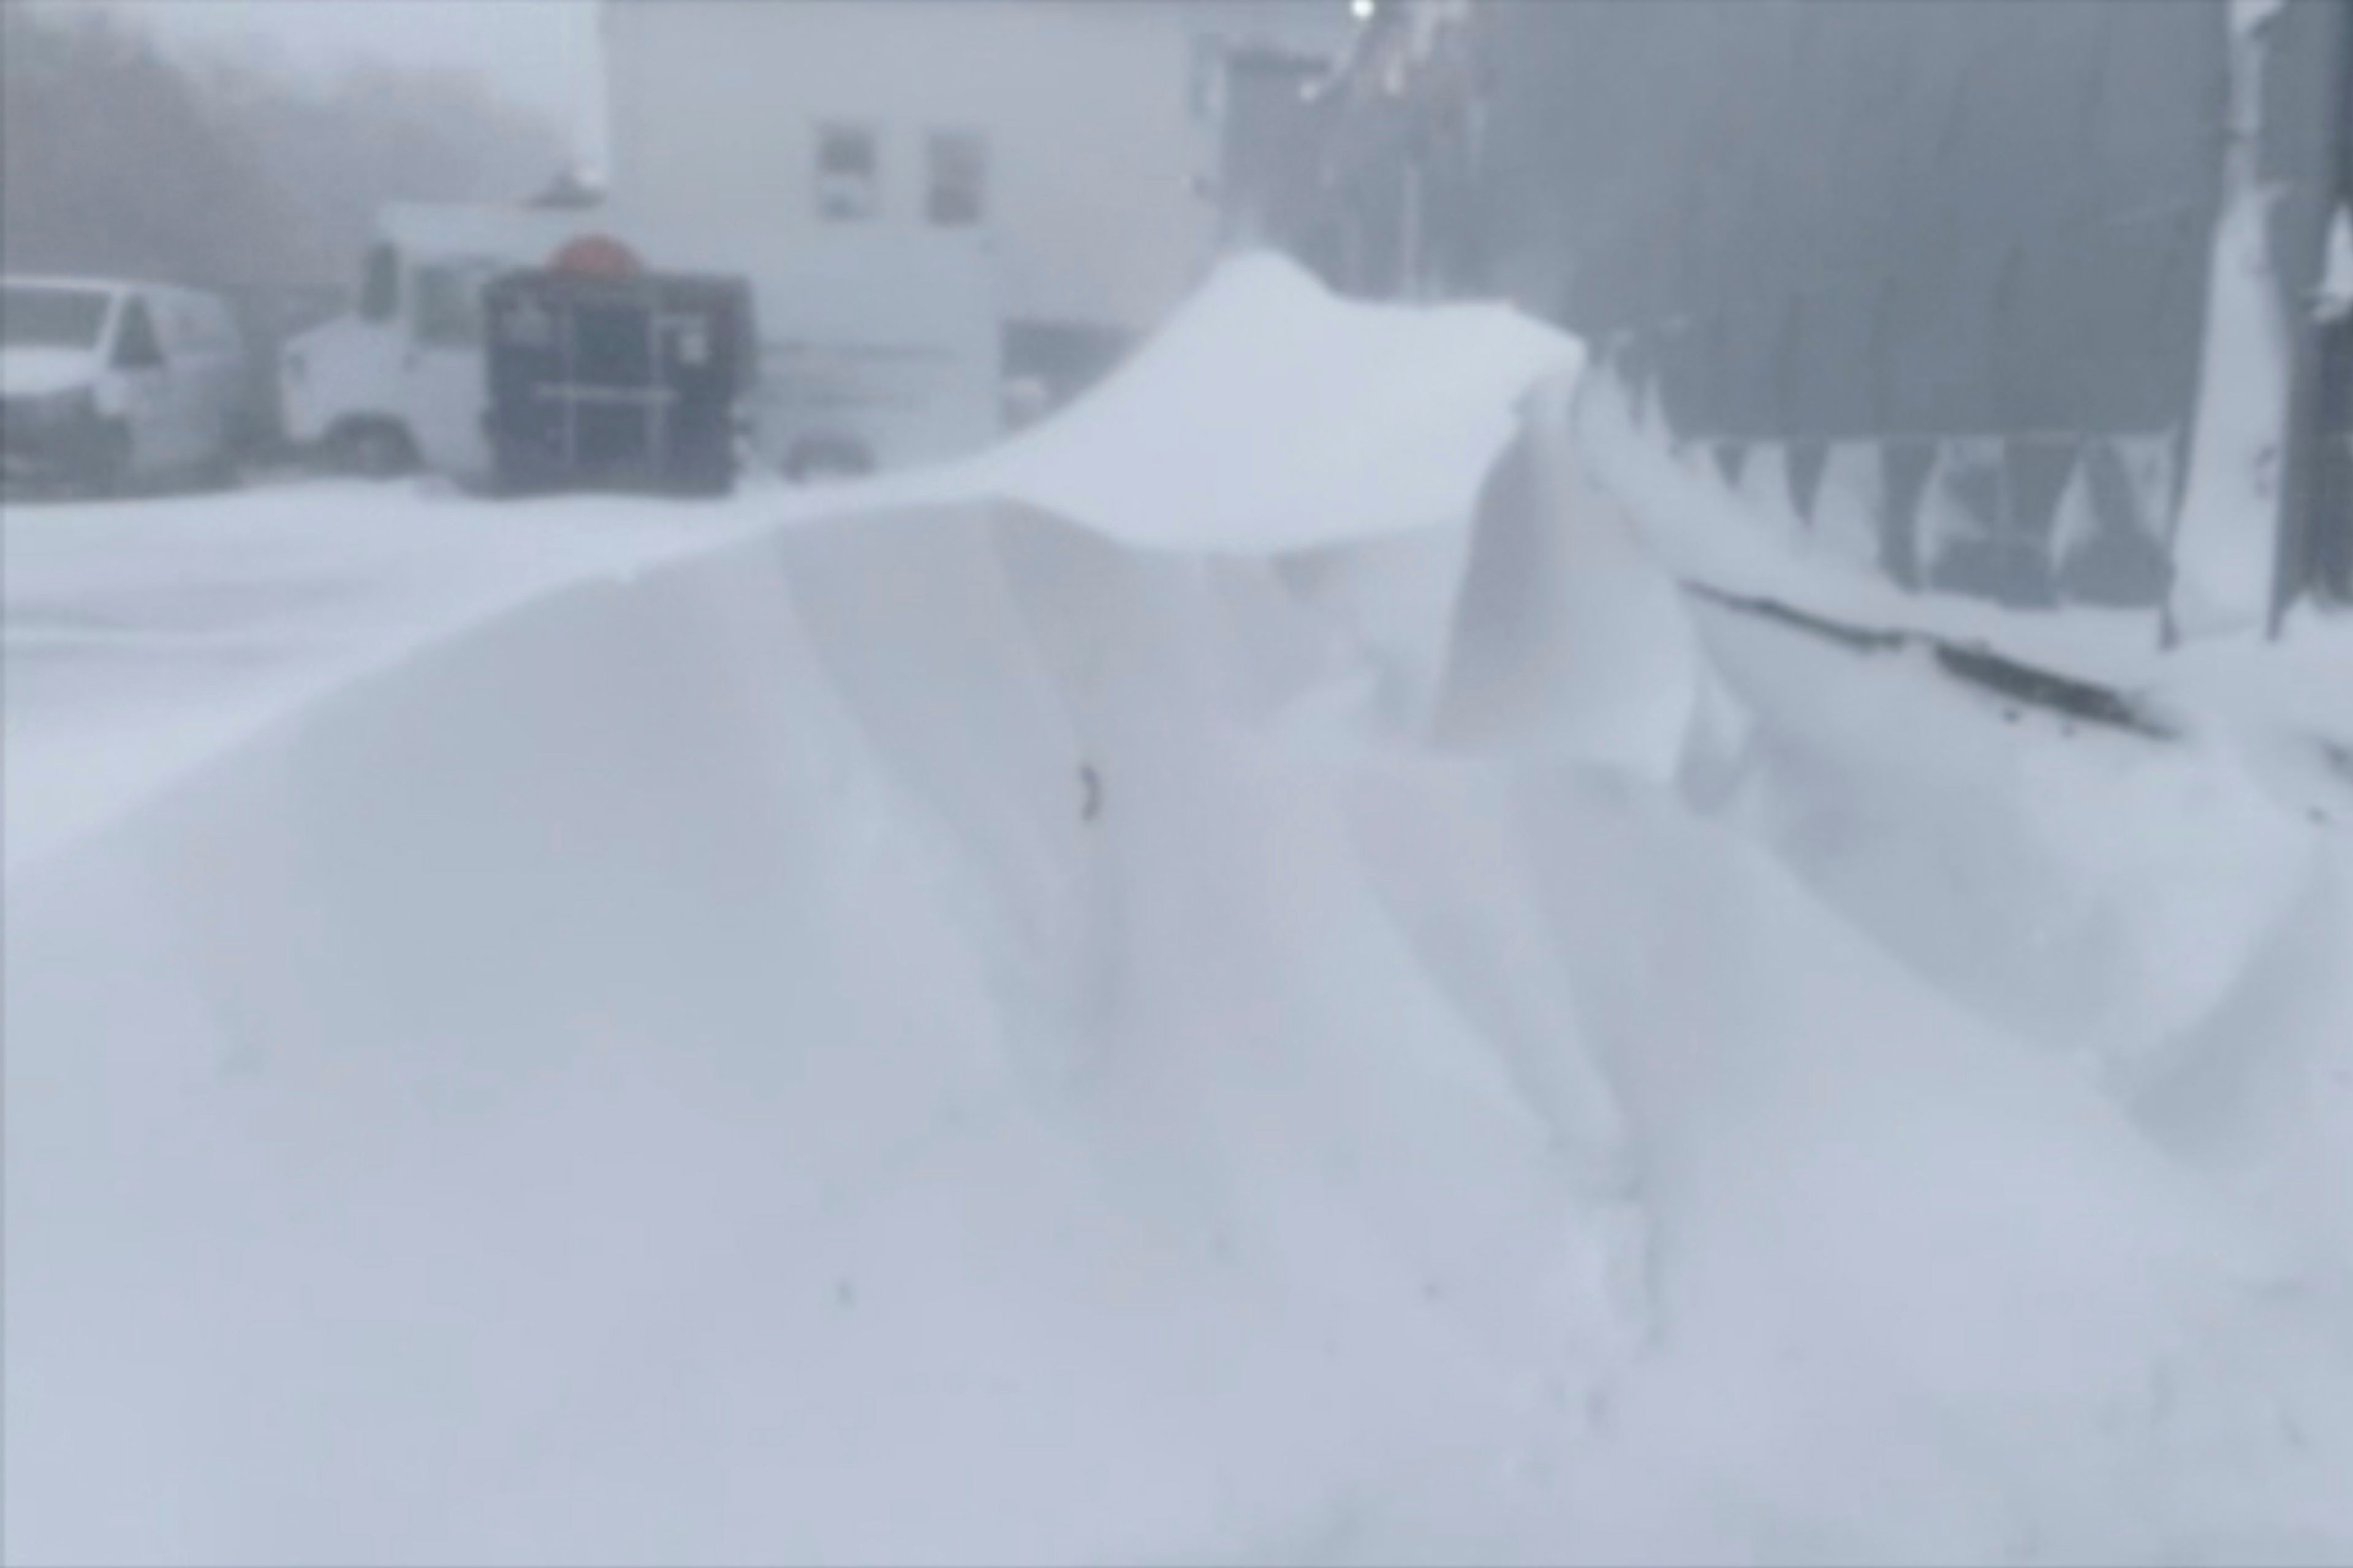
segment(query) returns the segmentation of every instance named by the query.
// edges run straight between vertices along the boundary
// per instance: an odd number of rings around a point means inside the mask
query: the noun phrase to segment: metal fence
[[[1767,453],[1800,517],[1868,504],[1871,527],[1835,516],[1898,582],[1989,595],[2019,605],[2163,602],[2206,363],[2216,228],[2230,200],[2233,126],[2253,126],[2244,168],[2262,192],[2274,308],[2289,329],[2292,394],[2277,454],[2274,611],[2305,594],[2353,600],[2353,484],[2347,472],[2348,334],[2314,312],[2331,226],[2353,206],[2353,0],[2120,5],[2112,0],[1388,0],[1307,117],[1316,153],[1255,220],[1343,289],[1367,294],[1503,293],[1587,337],[1611,367],[1653,389],[1674,431],[1726,454]]]

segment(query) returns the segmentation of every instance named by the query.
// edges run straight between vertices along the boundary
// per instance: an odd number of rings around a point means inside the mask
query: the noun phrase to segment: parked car
[[[248,425],[250,384],[243,339],[227,305],[208,293],[164,285],[94,279],[10,278],[0,279],[0,472],[12,486],[60,486],[91,493],[111,493],[174,482],[224,482],[232,476]]]

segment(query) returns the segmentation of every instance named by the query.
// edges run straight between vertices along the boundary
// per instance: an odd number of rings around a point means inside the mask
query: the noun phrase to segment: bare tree
[[[0,7],[0,258],[10,270],[97,271],[217,283],[276,265],[287,218],[262,169],[223,114],[142,36],[98,12],[59,16],[17,6]]]
[[[351,72],[329,92],[307,89],[276,73],[218,62],[190,67],[167,57],[144,34],[101,12],[64,13],[6,4],[0,16],[0,262],[12,271],[57,270],[144,275],[235,289],[339,284],[348,276],[375,208],[387,200],[522,200],[565,165],[565,147],[551,127],[499,100],[478,78],[460,72],[370,66]]]

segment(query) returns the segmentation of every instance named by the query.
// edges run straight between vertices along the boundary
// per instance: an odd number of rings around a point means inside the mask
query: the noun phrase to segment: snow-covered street
[[[491,505],[438,489],[430,483],[309,480],[229,495],[90,504],[10,505],[0,567],[5,621],[6,847],[10,863],[38,854],[163,786],[185,768],[304,700],[419,643],[568,579],[618,571],[707,541],[731,525],[710,506]]]
[[[1688,581],[1874,628],[2000,639],[2015,628],[1944,599],[1866,595],[1831,564],[1695,546],[1728,507],[1579,376],[1577,345],[1500,307],[1343,304],[1281,261],[1231,262],[1156,342],[1071,411],[966,464],[826,489],[748,486],[725,503],[478,500],[425,482],[318,481],[202,498],[8,509],[5,524],[5,1555],[18,1562],[2343,1562],[2353,1558],[2353,641],[2335,624],[2169,656],[2113,625],[2008,644],[2145,699],[2162,734],[2093,724],[1959,680],[1919,646],[1856,647],[1686,592]]]

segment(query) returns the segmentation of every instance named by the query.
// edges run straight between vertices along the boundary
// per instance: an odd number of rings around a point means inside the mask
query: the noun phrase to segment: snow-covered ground
[[[97,504],[10,504],[0,546],[0,609],[5,609],[5,850],[10,868],[55,849],[167,785],[188,768],[316,696],[416,647],[576,577],[619,574],[774,516],[753,506],[664,508],[586,499],[502,504],[470,499],[427,480],[397,485],[322,480],[280,485],[244,493]]]
[[[2216,658],[2179,680],[2179,734],[2161,741],[2009,709],[1910,652],[1867,655],[1683,595],[1664,574],[1689,503],[1645,488],[1642,447],[1573,416],[1574,344],[1496,310],[1347,307],[1269,260],[1238,264],[1114,382],[1060,421],[955,470],[707,506],[583,500],[494,506],[417,487],[309,486],[244,497],[7,513],[5,1555],[20,1561],[2346,1561],[2353,1522],[2353,795],[2314,737],[2337,733],[2329,638]]]

